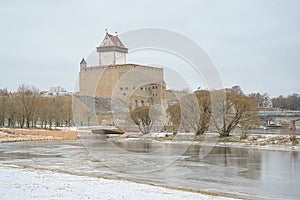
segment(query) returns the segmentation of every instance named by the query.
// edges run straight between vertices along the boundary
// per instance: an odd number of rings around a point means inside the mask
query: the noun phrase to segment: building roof
[[[119,38],[118,35],[114,35],[107,33],[106,34],[100,45],[97,48],[97,52],[101,52],[116,51],[124,53],[128,53],[128,47],[127,49]]]
[[[125,48],[126,48],[119,38],[118,35],[112,35],[107,33],[107,35],[115,46],[119,46]]]
[[[83,57],[80,63],[81,64],[87,64],[87,63]]]

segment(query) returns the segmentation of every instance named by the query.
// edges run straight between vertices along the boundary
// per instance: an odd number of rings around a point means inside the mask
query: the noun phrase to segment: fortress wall
[[[114,65],[106,67],[89,67],[84,70],[80,72],[80,92],[84,95],[91,96],[112,97],[112,91],[115,95],[124,96],[132,94],[135,89],[140,86],[150,82],[158,79],[163,80],[163,69],[154,67],[145,66],[130,64],[126,64],[124,65]]]
[[[86,70],[80,71],[79,77],[80,93],[81,94],[87,96],[95,96],[96,86],[97,83],[99,79],[99,77],[101,77],[104,71],[104,68],[98,67],[89,67],[91,68],[86,68]]]

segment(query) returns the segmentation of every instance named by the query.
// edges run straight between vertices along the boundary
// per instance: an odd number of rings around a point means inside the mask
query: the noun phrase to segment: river
[[[15,165],[27,168],[40,169],[72,174],[96,177],[103,177],[113,179],[124,179],[149,184],[196,191],[217,193],[224,196],[252,199],[300,199],[300,151],[286,151],[264,150],[253,148],[244,148],[217,146],[212,147],[197,144],[181,143],[166,143],[149,140],[133,140],[109,142],[109,141],[98,139],[63,141],[22,142],[14,143],[1,143],[0,148],[0,165]],[[198,156],[203,149],[209,149],[209,153],[205,156]]]

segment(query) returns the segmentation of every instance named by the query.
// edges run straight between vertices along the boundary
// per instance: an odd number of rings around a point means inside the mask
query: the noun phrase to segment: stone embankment
[[[76,139],[78,138],[77,134],[78,135],[77,131],[63,130],[65,131],[59,130],[55,130],[35,129],[25,129],[5,128],[0,128],[0,143],[7,142],[14,142],[29,141],[50,140],[69,140]]]

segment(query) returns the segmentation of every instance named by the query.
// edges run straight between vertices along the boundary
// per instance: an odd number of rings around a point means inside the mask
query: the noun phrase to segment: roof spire
[[[118,35],[118,33],[119,32],[115,31],[115,35]]]
[[[108,34],[108,29],[106,27],[105,30],[106,34]]]
[[[85,57],[83,57],[80,63],[81,64],[87,64],[87,63],[84,58]]]

